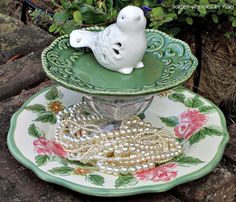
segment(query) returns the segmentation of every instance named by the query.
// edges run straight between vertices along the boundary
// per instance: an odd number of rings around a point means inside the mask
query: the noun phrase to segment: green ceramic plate
[[[172,132],[174,137],[178,139],[185,146],[184,155],[173,161],[168,163],[140,173],[136,173],[132,175],[121,175],[117,176],[105,174],[98,171],[92,166],[87,166],[77,162],[71,162],[61,156],[57,156],[65,153],[59,145],[55,146],[53,139],[54,134],[55,114],[60,110],[81,100],[82,94],[60,87],[51,87],[41,91],[29,99],[23,106],[12,118],[7,141],[9,149],[15,158],[24,165],[30,169],[43,180],[60,185],[79,192],[91,195],[102,196],[122,196],[153,192],[162,192],[172,188],[180,184],[200,178],[213,170],[220,160],[229,137],[227,132],[225,120],[223,114],[214,104],[203,98],[183,88],[174,89],[156,96],[152,103],[143,116],[145,120],[151,122],[153,126],[165,128]]]
[[[186,81],[192,74],[196,68],[198,63],[196,58],[193,56],[189,47],[186,43],[180,40],[173,38],[166,34],[157,30],[153,30],[146,30],[146,34],[148,45],[143,60],[144,64],[144,68],[140,69],[135,69],[130,75],[126,75],[103,68],[96,60],[91,51],[85,48],[77,49],[70,47],[69,42],[69,36],[65,35],[58,38],[47,48],[42,52],[42,59],[43,67],[48,76],[62,85],[70,89],[95,95],[136,95],[151,94],[175,87]],[[86,30],[99,31],[103,28],[96,28],[92,27]]]

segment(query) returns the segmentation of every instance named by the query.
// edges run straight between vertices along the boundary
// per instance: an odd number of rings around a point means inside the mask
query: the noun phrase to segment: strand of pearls
[[[109,122],[97,113],[89,114],[87,112],[87,106],[83,103],[75,105],[71,106],[58,114],[55,132],[55,140],[60,143],[69,154],[68,159],[79,161],[84,164],[88,163],[97,166],[100,171],[112,174],[124,174],[133,173],[155,167],[156,164],[161,164],[169,161],[183,152],[183,148],[168,130],[152,127],[150,123],[142,121],[139,117],[136,116],[121,122],[119,128],[106,132],[102,128],[103,124]]]

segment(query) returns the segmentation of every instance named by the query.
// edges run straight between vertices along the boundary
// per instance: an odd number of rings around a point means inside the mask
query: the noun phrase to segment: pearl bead
[[[133,173],[136,171],[136,168],[134,167],[130,167],[129,170],[132,174]]]
[[[134,164],[136,162],[134,160],[130,160],[130,164]]]
[[[125,131],[128,133],[131,133],[131,130],[129,129]]]
[[[152,162],[149,162],[148,164],[150,168],[154,167],[156,165]]]
[[[178,154],[179,156],[179,152],[178,152],[173,153],[177,156]]]
[[[136,170],[141,170],[142,168],[142,166],[141,165],[137,165],[135,166]]]
[[[132,132],[137,132],[137,130],[138,129],[134,128],[133,127]]]
[[[119,170],[120,172],[119,168],[115,168],[117,167],[113,168],[113,171],[118,174],[119,174]]]
[[[129,168],[123,167],[122,166],[121,171],[123,174],[127,174],[129,170],[127,169]]]
[[[181,153],[182,153],[182,149],[179,149],[178,152]]]
[[[110,173],[114,170],[109,166],[108,166],[105,168],[108,173]]]
[[[147,164],[143,164],[142,168],[143,166],[143,169],[148,169],[149,167],[149,165]]]
[[[107,135],[109,137],[113,137],[114,134],[112,132],[108,132]]]
[[[105,166],[102,165],[100,166],[99,167],[100,170],[105,170]]]
[[[125,123],[130,124],[131,124],[131,121],[128,121]]]
[[[118,136],[120,134],[117,130],[116,132],[115,130],[114,135]]]
[[[130,150],[131,151],[135,151],[136,149],[136,147],[130,147],[129,151]]]
[[[126,130],[120,130],[120,134],[125,134],[126,132]]]
[[[145,129],[142,128],[139,128],[138,131],[141,132]]]

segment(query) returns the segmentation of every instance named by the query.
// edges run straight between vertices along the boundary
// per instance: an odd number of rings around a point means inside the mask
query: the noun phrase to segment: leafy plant
[[[35,9],[35,10],[31,12],[31,10],[29,14],[31,16],[33,23],[38,25],[42,27],[48,27],[48,23],[49,24],[53,23],[53,19],[52,15],[51,15],[46,11],[41,10],[39,9]]]
[[[108,23],[114,21],[115,17],[116,17],[117,13],[116,9],[114,9],[112,0],[106,1],[94,1],[90,0],[80,1],[76,0],[70,1],[64,0],[60,0],[58,4],[53,1],[58,7],[53,17],[53,24],[49,27],[49,31],[51,32],[63,34],[68,33],[70,33],[73,29],[82,27],[83,26],[88,26],[97,24],[99,25],[103,25]]]
[[[141,7],[148,19],[148,27],[158,29],[175,35],[181,30],[180,27],[185,27],[190,26],[199,21],[199,19],[208,23],[220,23],[225,15],[231,23],[233,27],[236,27],[236,0],[159,0],[137,0],[133,1],[127,0],[70,0],[51,0],[55,13],[53,17],[51,26],[50,26],[48,31],[61,34],[69,33],[74,29],[89,26],[97,25],[104,26],[114,22],[119,11],[124,7],[128,5],[133,5]]]

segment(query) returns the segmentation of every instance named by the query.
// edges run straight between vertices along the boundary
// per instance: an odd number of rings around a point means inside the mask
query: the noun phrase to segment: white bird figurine
[[[146,49],[147,43],[145,35],[146,19],[142,10],[135,6],[128,6],[123,8],[118,15],[116,23],[112,24],[106,28],[102,31],[98,32],[93,32],[82,30],[74,30],[70,35],[70,46],[77,48],[84,47],[88,47],[92,50],[95,57],[100,64],[105,68],[125,74],[130,74],[134,68],[141,68],[144,66],[142,61],[141,61]]]

